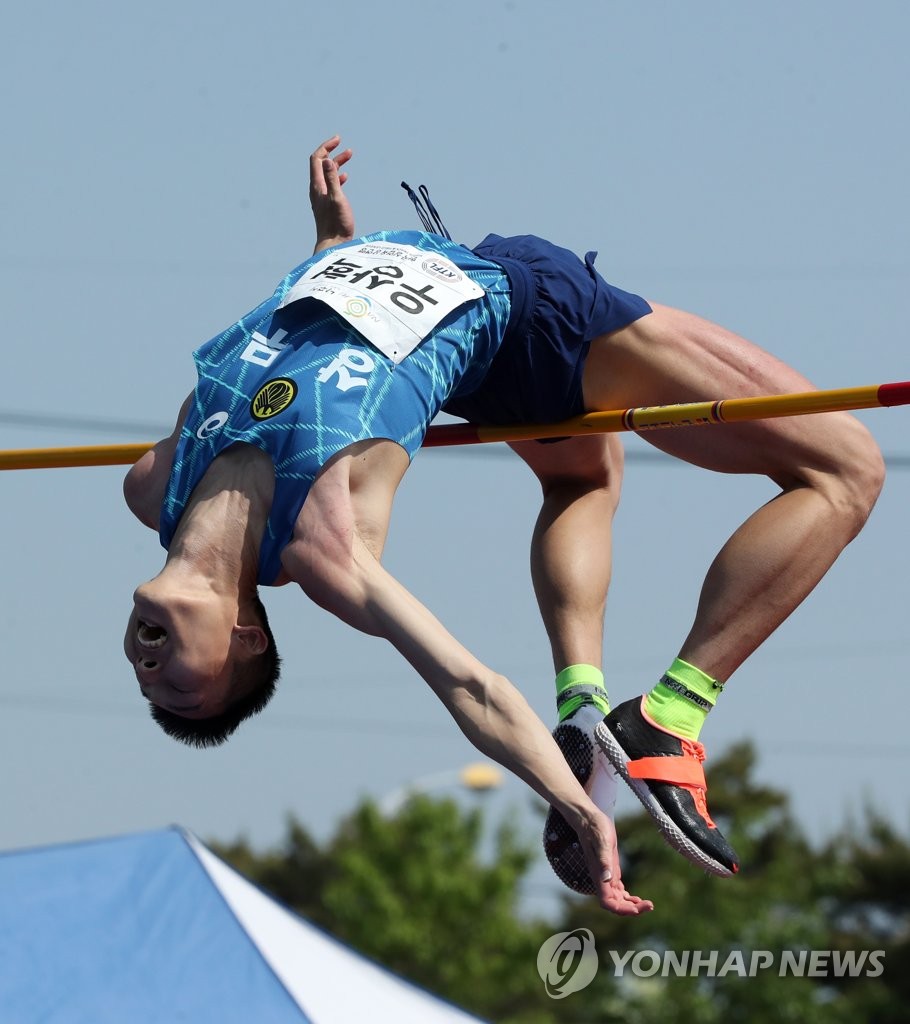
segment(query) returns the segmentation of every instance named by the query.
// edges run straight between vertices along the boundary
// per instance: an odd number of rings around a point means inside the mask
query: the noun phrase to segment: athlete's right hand
[[[317,239],[314,252],[319,252],[331,246],[351,240],[355,234],[354,215],[343,189],[348,175],[340,169],[351,159],[352,149],[346,149],[334,156],[330,155],[340,143],[340,137],[336,135],[322,143],[310,156],[310,173],[309,194],[315,222]]]

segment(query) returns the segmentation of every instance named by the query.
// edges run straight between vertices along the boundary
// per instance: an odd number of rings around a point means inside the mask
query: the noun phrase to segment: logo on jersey
[[[250,412],[254,419],[261,421],[276,416],[288,407],[294,400],[297,394],[297,386],[294,381],[287,378],[276,378],[265,383],[253,397],[250,408]]]
[[[221,411],[208,417],[200,426],[196,432],[196,437],[202,441],[221,429],[227,421],[229,414],[225,411]]]

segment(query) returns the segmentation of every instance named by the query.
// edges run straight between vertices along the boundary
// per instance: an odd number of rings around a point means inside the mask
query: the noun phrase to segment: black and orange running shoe
[[[604,714],[591,703],[582,705],[555,728],[553,736],[575,776],[599,809],[612,816],[618,785],[616,772],[594,738],[595,730],[604,719]],[[543,844],[548,861],[559,879],[572,890],[587,895],[597,893],[597,887],[590,877],[582,847],[575,832],[557,809],[551,807],[544,825]]]
[[[655,723],[644,710],[644,696],[619,704],[594,730],[598,745],[656,822],[665,840],[692,863],[715,875],[729,877],[738,871],[738,857],[711,818],[706,803],[706,782],[702,764],[706,757],[701,744],[670,732]]]

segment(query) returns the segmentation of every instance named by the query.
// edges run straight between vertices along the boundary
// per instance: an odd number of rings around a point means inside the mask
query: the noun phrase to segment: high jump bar
[[[762,419],[910,404],[910,381],[860,387],[624,409],[589,413],[553,424],[490,426],[456,423],[429,426],[423,447],[436,447],[510,441],[518,441],[613,432],[641,432],[663,428],[744,422]],[[11,450],[0,451],[0,470],[55,468],[132,464],[152,447],[151,443]]]

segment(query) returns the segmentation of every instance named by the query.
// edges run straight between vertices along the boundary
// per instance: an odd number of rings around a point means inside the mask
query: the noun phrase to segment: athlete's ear
[[[264,630],[260,627],[255,625],[241,626],[235,625],[232,629],[232,642],[238,642],[242,652],[247,656],[252,657],[264,653],[268,647],[268,639]]]

